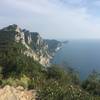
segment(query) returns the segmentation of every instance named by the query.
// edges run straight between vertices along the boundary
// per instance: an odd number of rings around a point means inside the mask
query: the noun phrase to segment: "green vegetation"
[[[52,53],[56,52],[55,49],[56,51],[57,47],[61,47],[62,43],[60,41],[54,40],[46,40],[44,41],[48,44],[49,52]]]
[[[24,55],[23,52],[25,49],[25,47],[19,43],[14,43],[13,45],[12,43],[12,48],[0,51],[0,85],[3,86],[7,84],[15,86],[21,85],[22,86],[25,88],[30,89],[36,89],[38,92],[38,99],[41,100],[100,100],[100,83],[99,74],[95,73],[91,74],[88,79],[83,82],[81,86],[81,84],[77,74],[73,70],[69,69],[66,70],[62,68],[55,65],[53,65],[50,67],[46,68],[41,65],[37,62],[35,61],[31,58]],[[7,48],[9,48],[8,46]]]
[[[82,83],[82,87],[89,92],[89,93],[93,95],[97,95],[100,96],[100,74],[95,71],[93,71],[86,80]]]

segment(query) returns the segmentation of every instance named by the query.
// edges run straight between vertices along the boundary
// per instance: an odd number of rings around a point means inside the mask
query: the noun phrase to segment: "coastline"
[[[50,65],[53,64],[52,62],[55,55],[55,54],[63,48],[64,44],[68,43],[68,41],[66,42],[61,42],[59,46],[56,46],[58,47],[54,50],[56,51],[51,54],[52,55],[50,61]]]

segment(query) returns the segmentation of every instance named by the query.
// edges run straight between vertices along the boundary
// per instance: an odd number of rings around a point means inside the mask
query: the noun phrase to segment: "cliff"
[[[57,51],[61,49],[62,45],[62,42],[58,41],[53,39],[53,40],[46,39],[45,41],[48,45],[48,49],[51,56],[55,56],[54,55]]]
[[[24,30],[20,28],[16,25],[14,24],[15,25],[11,25],[0,30],[0,47],[2,51],[2,49],[4,50],[8,49],[8,44],[10,49],[11,48],[13,43],[15,43],[13,42],[19,43],[24,45],[26,49],[23,51],[21,52],[28,56],[32,57],[35,61],[37,61],[41,64],[45,66],[47,66],[49,63],[51,57],[50,57],[48,49],[48,45],[47,44],[42,38],[39,34],[40,33],[34,32],[30,32],[24,29]]]
[[[9,26],[4,28],[0,30],[0,100],[51,100],[100,100],[100,83],[100,79],[96,76],[99,74],[90,75],[90,76],[87,80],[82,83],[82,87],[80,84],[81,83],[79,79],[78,73],[72,69],[66,69],[66,70],[60,67],[53,65],[49,67],[44,68],[42,65],[46,66],[49,64],[50,56],[51,55],[52,55],[61,48],[62,44],[61,42],[54,40],[43,40],[39,33],[35,32],[30,32],[24,29],[24,30],[20,28],[16,25],[11,25]]]

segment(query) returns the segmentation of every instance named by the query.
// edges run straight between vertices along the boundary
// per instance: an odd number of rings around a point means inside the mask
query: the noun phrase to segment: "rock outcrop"
[[[5,46],[5,49],[7,44],[8,46],[8,43],[13,43],[15,42],[23,44],[26,48],[23,52],[24,54],[31,57],[35,60],[39,62],[44,66],[47,66],[49,64],[51,56],[50,58],[50,56],[48,50],[48,46],[47,44],[42,38],[39,34],[40,33],[34,32],[30,32],[24,29],[24,30],[20,28],[16,25],[14,24],[15,25],[11,25],[0,30],[0,48],[4,48]]]
[[[29,90],[31,91],[24,90],[24,88],[20,86],[15,88],[16,87],[13,87],[8,85],[6,86],[5,87],[0,89],[0,100],[36,100],[36,91],[34,90]]]
[[[9,26],[4,28],[0,30],[0,49],[1,51],[3,47],[3,50],[7,48],[8,49],[7,45],[9,45],[9,42],[11,44],[9,48],[9,50],[12,46],[12,45],[14,42],[23,44],[24,45],[26,49],[23,52],[22,50],[23,54],[24,54],[31,57],[36,61],[37,61],[44,66],[48,66],[50,63],[51,58],[52,60],[52,56],[54,56],[55,52],[59,50],[61,47],[61,42],[56,40],[45,40],[38,34],[40,33],[35,32],[31,32],[25,29],[21,29],[18,25],[12,24],[14,25],[9,25]]]

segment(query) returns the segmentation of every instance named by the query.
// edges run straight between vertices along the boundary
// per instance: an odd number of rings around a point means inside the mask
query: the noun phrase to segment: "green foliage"
[[[55,52],[55,51],[59,45],[60,48],[62,44],[60,41],[54,40],[46,40],[44,41],[48,44],[49,52],[51,53]]]
[[[4,77],[14,76],[17,77],[15,76],[20,76],[21,74],[25,74],[30,76],[32,75],[33,77],[36,73],[36,71],[40,72],[42,68],[42,67],[39,63],[35,61],[31,58],[24,55],[22,51],[26,50],[25,49],[25,47],[19,43],[20,44],[14,44],[13,48],[12,48],[8,51],[0,52],[1,56],[0,63],[1,66],[3,66],[2,68],[2,72]]]
[[[17,87],[18,86],[23,86],[24,88],[28,88],[29,86],[30,78],[24,75],[19,78],[14,78],[10,77],[5,80],[2,80],[2,86],[9,85]]]
[[[99,95],[100,97],[100,74],[94,71],[89,75],[88,79],[85,80],[82,84],[83,89],[87,90],[90,94],[97,95]]]
[[[50,81],[47,81],[45,85],[42,89],[43,90],[39,91],[39,99],[42,100],[99,100],[100,98],[98,99],[94,99],[96,98],[90,95],[86,92],[79,88],[81,87],[69,84],[63,85],[58,82],[59,81],[52,80],[48,80]]]
[[[12,43],[12,48],[9,49],[4,51],[0,51],[0,85],[5,86],[3,85],[8,85],[19,86],[19,85],[29,89],[36,89],[38,92],[38,96],[40,100],[100,100],[100,81],[98,76],[96,73],[91,75],[88,80],[84,81],[82,85],[83,89],[81,88],[79,84],[80,84],[78,75],[75,71],[70,68],[67,68],[66,70],[60,67],[54,65],[50,67],[45,68],[37,62],[35,61],[31,58],[24,55],[23,52],[26,48],[22,45],[19,43],[14,43],[13,45]],[[94,95],[98,95],[99,96],[94,96]],[[86,89],[87,91],[87,92],[85,91]]]
[[[57,80],[62,79],[60,78],[64,77],[64,73],[65,75],[64,71],[64,69],[63,71],[60,67],[54,66],[50,67],[47,68],[48,74],[48,78],[53,78]]]

